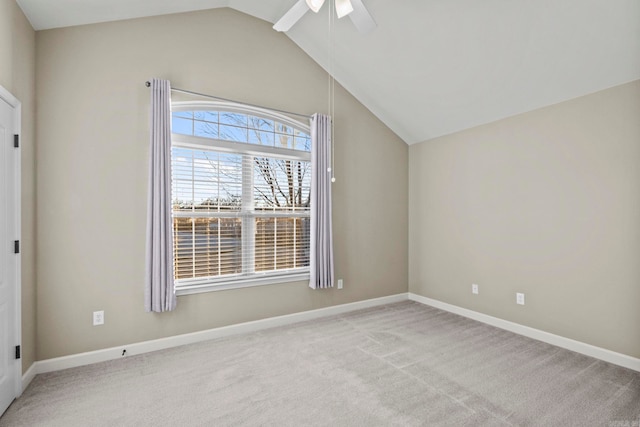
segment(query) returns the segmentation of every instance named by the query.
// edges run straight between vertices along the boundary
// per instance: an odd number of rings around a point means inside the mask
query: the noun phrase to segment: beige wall
[[[409,288],[411,292],[632,356],[640,357],[640,135],[640,80],[566,102],[412,146],[409,150],[409,218]],[[526,293],[526,306],[515,305],[515,292]],[[480,295],[471,295],[471,283],[480,285]]]
[[[24,372],[34,363],[36,354],[36,303],[35,230],[35,116],[35,32],[14,0],[0,0],[0,84],[22,102],[21,181],[22,197],[21,234],[22,322],[22,365]]]
[[[345,290],[312,291],[302,282],[179,297],[176,312],[150,315],[143,310],[144,247],[147,174],[149,92],[143,82],[153,77],[170,79],[178,87],[303,113],[327,112],[327,74],[284,35],[273,31],[270,24],[227,9],[208,11],[37,32],[38,135],[38,356],[39,360],[327,306],[406,292],[408,284],[407,225],[408,188],[407,183],[408,147],[342,88],[336,88],[336,183],[334,189],[334,215],[337,277],[345,279]],[[91,311],[105,309],[106,325],[91,327]]]

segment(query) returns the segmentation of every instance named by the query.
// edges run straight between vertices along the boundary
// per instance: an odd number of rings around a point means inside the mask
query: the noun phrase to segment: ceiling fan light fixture
[[[306,2],[308,6],[314,13],[318,13],[318,12],[323,5],[325,0],[306,0]]]
[[[354,10],[350,0],[335,0],[335,6],[337,15],[339,19],[350,14]]]

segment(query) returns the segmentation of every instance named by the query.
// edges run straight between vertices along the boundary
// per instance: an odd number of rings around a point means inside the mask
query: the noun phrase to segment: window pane
[[[173,210],[239,210],[242,196],[242,155],[219,153],[209,151],[185,149],[173,147],[172,152],[172,198]]]
[[[172,114],[175,117],[181,117],[191,119],[193,118],[193,112],[191,111],[173,111]]]
[[[193,124],[192,120],[188,119],[181,118],[174,115],[172,118],[172,127],[171,131],[174,133],[181,134],[192,135],[193,131]]]
[[[241,220],[236,218],[173,218],[174,229],[174,274],[176,279],[185,279],[207,277],[214,277],[229,274],[239,274],[242,270],[241,236],[242,226]]]
[[[274,270],[275,260],[275,218],[257,218],[256,223],[255,252],[255,271],[260,272]]]
[[[174,277],[177,279],[193,277],[193,258],[191,252],[193,242],[192,231],[192,222],[191,218],[174,218],[173,220],[174,242]]]
[[[194,116],[196,120],[206,121],[214,123],[218,123],[218,112],[214,111],[194,111]]]
[[[309,260],[310,258],[310,217],[304,218],[296,218],[296,248],[295,253],[296,267],[308,267],[310,264]]]
[[[222,125],[221,123],[219,133],[219,139],[241,142],[247,142],[247,128],[243,128],[227,125]]]
[[[294,235],[295,219],[291,218],[277,218],[275,230],[276,238],[276,246],[275,269],[288,269],[294,267],[294,257],[295,237]]]
[[[254,202],[256,210],[281,210],[308,209],[309,205],[311,175],[310,162],[257,157],[254,160]]]
[[[311,144],[310,137],[295,136],[295,141],[295,147],[294,147],[296,150],[307,151],[307,152],[311,150]]]
[[[262,272],[305,267],[309,266],[309,234],[310,218],[257,218],[256,223],[255,256],[255,271]]]
[[[260,131],[253,129],[249,129],[249,143],[268,146],[274,146],[274,134],[270,132]]]
[[[289,149],[293,148],[293,137],[292,135],[288,135],[277,133],[275,135],[275,146],[281,148],[289,148]]]
[[[265,119],[258,117],[253,116],[249,116],[248,121],[249,127],[255,129],[263,131],[272,132],[274,131],[274,121]]]
[[[242,127],[248,127],[248,119],[246,115],[242,114],[227,112],[219,112],[219,120],[221,124],[225,124]]]
[[[237,274],[242,272],[242,223],[241,219],[235,218],[222,218],[219,223],[219,236],[220,266],[220,275],[231,274]]]
[[[173,147],[172,150],[172,204],[174,210],[188,210],[192,208],[193,204],[193,193],[192,189],[193,185],[192,178],[192,150],[181,149]]]
[[[209,138],[215,138],[215,139],[219,138],[218,126],[217,123],[213,123],[200,121],[194,121],[194,135]]]
[[[276,122],[275,125],[275,131],[279,133],[291,135],[293,135],[295,129],[291,126]]]

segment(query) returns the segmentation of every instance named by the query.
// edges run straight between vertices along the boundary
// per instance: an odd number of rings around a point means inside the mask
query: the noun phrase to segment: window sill
[[[187,283],[180,284],[175,286],[176,295],[179,296],[218,291],[251,287],[292,282],[301,281],[309,281],[310,277],[309,272],[299,272],[295,273],[274,275],[269,275],[254,277],[244,277],[231,280],[219,281],[214,282],[210,281]]]

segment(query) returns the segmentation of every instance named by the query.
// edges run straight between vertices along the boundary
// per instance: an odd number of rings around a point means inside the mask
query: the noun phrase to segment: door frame
[[[13,158],[14,164],[14,216],[15,214],[14,229],[16,239],[20,241],[22,248],[21,234],[21,150],[22,146],[21,117],[21,102],[0,84],[0,99],[6,102],[13,108],[14,128],[14,133],[19,135],[20,141],[19,147],[13,150],[14,154]],[[22,352],[21,303],[21,259],[22,249],[15,255],[15,331],[16,345],[21,345],[21,354]],[[15,398],[19,397],[22,394],[22,353],[21,358],[15,361]]]

